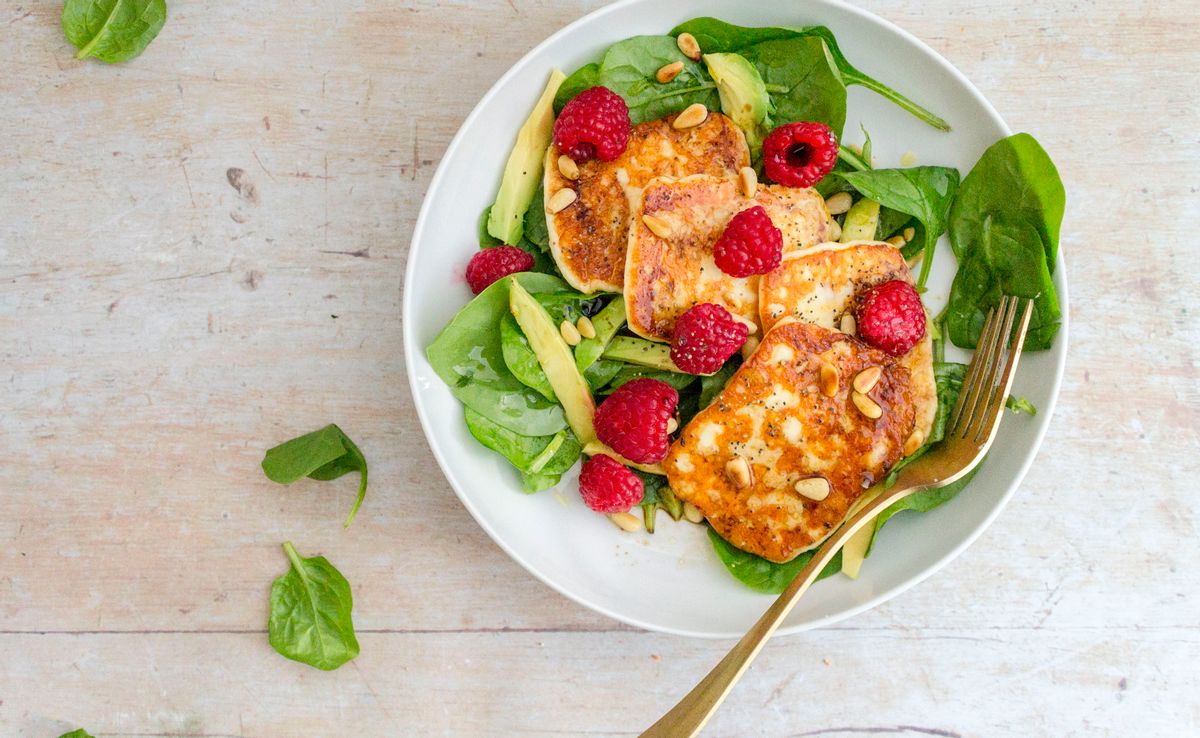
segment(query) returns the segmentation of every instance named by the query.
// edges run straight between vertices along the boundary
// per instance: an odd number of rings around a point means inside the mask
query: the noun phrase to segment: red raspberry
[[[860,296],[857,314],[857,329],[859,337],[868,344],[894,356],[900,356],[906,353],[924,337],[926,330],[926,317],[921,300],[914,287],[904,280],[893,280],[868,289]]]
[[[816,183],[832,170],[838,158],[838,143],[836,135],[827,125],[815,122],[795,122],[774,128],[763,143],[763,157],[765,173],[775,182],[792,187],[808,187]]]
[[[642,377],[623,384],[599,405],[595,413],[594,420],[597,437],[620,455],[633,462],[647,464],[660,462],[666,457],[669,445],[667,426],[679,401],[678,391],[663,381]]]
[[[644,485],[640,478],[631,471],[611,457],[601,454],[592,457],[583,463],[579,478],[579,488],[582,499],[592,510],[602,513],[625,512],[644,498]]]
[[[743,323],[736,321],[724,307],[709,303],[703,303],[692,307],[677,319],[670,351],[671,358],[680,369],[690,374],[713,374],[745,343],[749,333],[748,327]]]
[[[472,257],[466,269],[466,279],[473,293],[478,294],[494,282],[510,274],[531,270],[534,265],[534,257],[518,247],[502,245],[481,250]]]
[[[630,120],[627,105],[621,97],[604,86],[596,86],[580,92],[565,105],[554,124],[554,142],[558,149],[578,162],[596,158],[605,161],[612,161],[621,155],[626,148],[630,134]]]
[[[780,264],[783,245],[782,233],[773,224],[765,209],[756,205],[734,215],[727,224],[724,231],[713,247],[716,265],[725,273],[738,278],[769,272]]]

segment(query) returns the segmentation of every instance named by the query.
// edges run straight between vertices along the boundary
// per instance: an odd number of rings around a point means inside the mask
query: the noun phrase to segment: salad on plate
[[[1005,293],[1035,302],[1025,350],[1049,349],[1062,319],[1052,279],[1066,195],[1053,163],[1033,137],[1022,133],[994,142],[964,178],[956,168],[932,165],[875,168],[867,129],[858,147],[843,144],[848,85],[865,86],[937,129],[950,130],[945,120],[852,66],[827,27],[749,28],[697,17],[663,35],[626,38],[568,76],[555,69],[516,138],[494,201],[480,217],[480,248],[464,269],[474,295],[426,349],[430,363],[463,406],[464,422],[475,441],[506,458],[525,493],[554,489],[577,465],[579,497],[624,531],[653,533],[661,518],[706,526],[716,555],[736,579],[761,592],[780,592],[811,557],[813,551],[902,467],[940,441],[967,367],[945,359],[945,344],[974,349],[987,313]],[[857,576],[879,529],[900,511],[928,512],[968,485],[970,478],[904,499],[853,538],[822,574]],[[925,303],[934,252],[945,234],[958,267],[945,305]],[[1012,411],[1037,412],[1022,398],[1008,399]]]

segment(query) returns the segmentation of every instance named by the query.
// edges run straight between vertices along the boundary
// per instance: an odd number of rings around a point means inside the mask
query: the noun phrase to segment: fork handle
[[[641,738],[691,738],[701,731],[771,636],[824,568],[851,537],[868,524],[883,510],[912,491],[913,486],[901,484],[897,484],[877,496],[826,540],[807,564],[732,650],[674,707],[642,734]]]

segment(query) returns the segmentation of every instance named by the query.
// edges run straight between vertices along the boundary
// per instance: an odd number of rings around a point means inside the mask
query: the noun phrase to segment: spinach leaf
[[[536,391],[548,400],[553,402],[557,400],[548,378],[526,337],[511,314],[506,314],[501,319],[499,325],[502,353],[505,364],[515,377],[525,385]]]
[[[625,364],[621,370],[616,375],[606,388],[606,392],[612,392],[627,382],[640,378],[651,378],[660,380],[674,387],[677,391],[681,391],[690,385],[697,379],[697,375],[684,374],[630,364]]]
[[[949,215],[949,236],[960,263],[951,291],[947,316],[948,336],[958,347],[975,348],[987,312],[1005,294],[1034,299],[1034,313],[1024,348],[1045,350],[1051,346],[1062,317],[1051,277],[1056,263],[1058,240],[1065,207],[1065,191],[1053,162],[1032,136],[1022,133],[1002,139],[988,148],[962,183]]]
[[[673,29],[669,34],[676,36],[686,31],[694,35],[704,53],[721,52],[741,52],[749,45],[772,40],[789,39],[799,37],[814,37],[824,41],[834,65],[846,85],[860,85],[872,90],[927,123],[943,131],[951,130],[948,123],[913,101],[854,67],[841,51],[833,34],[826,26],[814,26],[796,29],[775,27],[755,28],[737,26],[709,17],[701,17],[686,22]]]
[[[956,169],[936,166],[922,166],[902,169],[878,169],[837,174],[864,196],[880,202],[882,206],[913,216],[923,224],[923,242],[919,249],[924,251],[923,262],[917,284],[918,289],[923,289],[928,279],[937,240],[945,231],[950,207],[958,188],[959,175]]]
[[[538,248],[542,253],[550,253],[550,241],[544,203],[544,188],[539,186],[532,202],[524,217],[523,237]]]
[[[880,210],[876,233],[876,240],[882,241],[899,233],[904,228],[914,221],[910,214],[884,206]],[[924,247],[924,236],[922,235],[919,242],[915,235],[913,241],[902,248],[907,259]]]
[[[795,37],[795,38],[765,41],[746,47],[738,52],[754,65],[767,87],[773,108],[764,124],[767,130],[782,124],[798,121],[818,121],[829,125],[840,138],[846,115],[846,89],[821,38]]]
[[[567,426],[562,408],[521,383],[504,363],[499,326],[502,317],[509,314],[508,280],[499,280],[479,294],[456,315],[427,349],[427,355],[433,368],[460,402],[496,423],[518,434],[531,436],[552,435]],[[566,284],[553,276],[537,273],[523,273],[514,276],[529,291],[549,292],[565,290]]]
[[[344,523],[344,527],[349,527],[363,502],[367,488],[368,470],[365,458],[355,443],[336,424],[330,424],[321,429],[287,441],[268,450],[261,464],[264,474],[274,482],[287,485],[306,477],[321,481],[332,480],[357,470],[360,474],[360,482],[356,499]]]
[[[65,0],[61,19],[63,31],[70,42],[79,49],[76,59],[94,57],[107,63],[119,63],[137,57],[159,33],[166,20],[166,0]]]
[[[582,372],[592,391],[596,392],[609,384],[625,367],[624,363],[617,361],[605,359],[598,359]]]
[[[610,46],[599,64],[588,65],[575,72],[561,85],[555,99],[555,111],[559,112],[568,101],[582,90],[599,84],[622,96],[628,106],[631,121],[634,125],[678,112],[693,103],[702,103],[711,110],[719,110],[719,99],[715,84],[707,75],[702,65],[683,56],[672,36],[635,36]],[[665,84],[658,83],[654,75],[662,66],[681,60],[685,66],[676,78]]]
[[[546,310],[556,326],[565,320],[575,323],[583,316],[591,316],[598,313],[603,302],[603,297],[595,295],[587,295],[569,290],[551,292],[539,292],[532,295]]]
[[[488,206],[482,212],[478,224],[478,238],[481,249],[489,248],[495,246],[501,245],[501,241],[489,233],[487,229],[487,224],[489,220],[492,207]]]
[[[268,628],[270,645],[281,655],[323,670],[332,670],[358,656],[359,648],[351,619],[352,599],[350,585],[337,569],[321,555],[302,559],[289,541],[282,545],[291,565],[288,572],[274,581],[271,590]]]
[[[493,422],[469,408],[465,408],[465,421],[470,434],[482,445],[502,455],[522,474],[524,487],[527,492],[536,492],[556,484],[560,476],[577,462],[581,453],[581,446],[572,434],[565,429],[551,436],[521,436]]]
[[[709,526],[708,535],[718,557],[730,573],[737,579],[750,588],[763,593],[780,594],[815,555],[815,550],[802,553],[790,562],[779,564],[737,548],[723,538]],[[841,551],[821,570],[818,580],[831,576],[841,570]]]
[[[59,736],[59,738],[95,738],[84,729],[77,729]]]
[[[699,405],[701,409],[708,407],[716,397],[724,388],[742,363],[740,356],[736,355],[725,363],[715,374],[700,377],[700,386]]]

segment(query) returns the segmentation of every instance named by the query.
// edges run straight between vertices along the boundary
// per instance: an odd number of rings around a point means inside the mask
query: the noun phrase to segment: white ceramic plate
[[[554,66],[568,73],[595,58],[611,43],[637,34],[663,34],[684,20],[704,15],[747,26],[829,25],[852,63],[948,120],[954,131],[942,134],[862,87],[850,87],[846,141],[860,141],[859,121],[869,127],[878,166],[898,166],[902,155],[910,151],[919,163],[956,166],[965,176],[987,146],[1011,132],[993,108],[957,70],[914,36],[865,11],[824,0],[788,4],[771,0],[624,0],[586,16],[540,43],[500,79],[476,106],[448,147],[429,188],[415,228],[406,275],[403,310],[406,360],[416,407],[434,455],[464,505],[501,548],[541,580],[581,604],[634,626],[690,636],[739,638],[772,600],[733,580],[716,557],[701,526],[673,522],[661,514],[655,535],[624,533],[580,502],[573,473],[556,490],[528,496],[520,491],[518,477],[504,459],[476,443],[466,430],[461,407],[428,364],[424,349],[471,295],[461,275],[477,246],[477,217],[494,197],[511,142]],[[932,574],[968,546],[994,518],[1023,479],[1049,423],[1065,364],[1068,310],[1064,263],[1060,257],[1054,277],[1065,320],[1052,351],[1024,355],[1014,391],[1032,400],[1040,410],[1036,417],[1009,417],[984,466],[966,492],[932,513],[899,515],[883,531],[857,582],[838,576],[819,582],[792,612],[780,632],[791,633],[840,620],[889,599]],[[944,238],[937,255],[926,302],[936,312],[944,303],[955,268]]]

